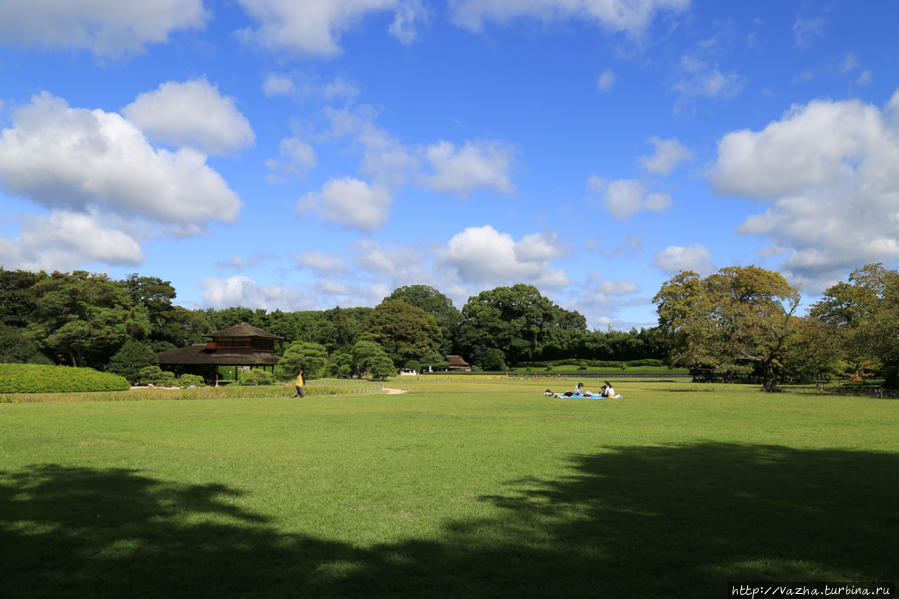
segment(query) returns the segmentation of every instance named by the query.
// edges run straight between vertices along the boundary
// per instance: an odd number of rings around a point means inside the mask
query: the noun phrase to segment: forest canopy
[[[448,354],[458,354],[477,367],[493,370],[551,361],[629,361],[655,359],[713,377],[732,379],[753,377],[774,391],[779,381],[819,380],[848,372],[855,376],[878,374],[892,387],[899,383],[899,273],[874,263],[854,271],[847,281],[832,286],[805,316],[796,314],[801,296],[780,274],[754,266],[725,268],[705,277],[685,270],[664,283],[655,298],[660,326],[627,331],[589,330],[584,316],[556,305],[534,286],[521,284],[484,290],[458,310],[444,293],[425,284],[397,288],[377,306],[287,312],[235,307],[220,309],[189,309],[173,304],[178,293],[169,281],[133,273],[122,280],[84,271],[50,273],[0,269],[0,362],[58,364],[106,370],[120,367],[126,356],[140,356],[143,365],[153,354],[201,342],[208,333],[244,322],[281,337],[274,348],[279,355],[296,342],[316,344],[328,359],[326,371],[335,375],[357,372],[352,350],[359,342],[376,343],[395,366],[436,364]]]

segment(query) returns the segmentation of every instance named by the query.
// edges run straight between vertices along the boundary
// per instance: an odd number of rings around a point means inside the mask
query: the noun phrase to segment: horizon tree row
[[[243,321],[285,338],[275,346],[279,355],[295,342],[318,343],[327,357],[346,355],[337,362],[359,366],[351,358],[358,342],[376,343],[396,368],[411,363],[425,365],[439,362],[447,353],[462,354],[469,362],[491,371],[537,362],[568,360],[614,360],[666,359],[670,364],[724,379],[750,375],[762,381],[765,390],[774,391],[780,381],[819,380],[846,372],[858,378],[872,374],[882,376],[888,386],[899,386],[899,273],[874,263],[853,271],[847,281],[831,286],[805,316],[796,315],[800,294],[780,274],[754,266],[725,268],[705,277],[685,270],[664,283],[654,299],[659,315],[659,327],[627,331],[590,331],[582,314],[560,308],[531,285],[520,284],[481,291],[458,310],[446,295],[426,284],[398,287],[377,306],[288,312],[236,307],[192,310],[173,304],[177,292],[169,281],[132,273],[120,281],[85,271],[47,273],[0,269],[0,362],[40,362],[113,369],[141,354],[144,361],[156,353],[203,341],[206,334]]]

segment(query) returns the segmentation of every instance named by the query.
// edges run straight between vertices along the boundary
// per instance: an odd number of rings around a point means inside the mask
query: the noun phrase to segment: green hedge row
[[[579,359],[569,358],[553,361],[531,362],[522,362],[519,367],[526,368],[544,368],[549,367],[572,366],[595,368],[624,368],[645,366],[660,367],[666,367],[665,361],[658,359],[643,359],[627,361],[617,361],[595,360]]]
[[[131,387],[124,377],[110,373],[100,372],[90,368],[79,368],[63,366],[32,364],[0,364],[0,393],[54,393],[127,390]]]

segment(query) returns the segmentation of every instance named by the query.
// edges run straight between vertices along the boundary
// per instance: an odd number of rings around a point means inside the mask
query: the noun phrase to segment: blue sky
[[[680,268],[706,273],[725,266],[754,264],[781,272],[809,298],[868,262],[899,263],[899,5],[890,1],[852,2],[703,2],[684,0],[157,0],[71,0],[65,3],[0,0],[0,265],[8,269],[93,270],[121,278],[131,271],[172,281],[182,305],[296,310],[377,304],[397,286],[422,283],[441,289],[460,307],[481,290],[520,282],[532,284],[565,308],[581,310],[592,329],[655,325],[651,297]]]

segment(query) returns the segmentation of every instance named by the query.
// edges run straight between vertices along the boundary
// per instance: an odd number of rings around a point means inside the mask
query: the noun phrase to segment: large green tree
[[[135,306],[130,295],[121,285],[105,276],[76,270],[70,274],[56,273],[34,284],[31,289],[34,295],[34,307],[29,318],[28,332],[46,353],[57,355],[74,366],[104,367],[112,356],[128,338],[143,339],[150,333],[151,325],[147,309],[142,304]]]
[[[281,380],[288,380],[296,377],[300,370],[305,371],[307,379],[319,378],[324,375],[328,357],[325,347],[317,343],[302,341],[297,341],[289,346],[279,360],[275,368],[275,377]]]
[[[882,366],[886,386],[899,387],[899,272],[887,269],[877,262],[851,272],[848,282],[838,283],[827,290],[821,300],[812,307],[811,314],[829,325],[840,340],[840,346],[846,359],[857,366],[866,360],[879,362]]]
[[[411,359],[423,362],[434,362],[440,360],[439,351],[442,339],[442,333],[434,317],[420,308],[410,305],[404,301],[387,299],[377,306],[369,315],[366,321],[365,328],[384,349],[395,365],[401,366]]]
[[[533,286],[518,284],[511,287],[501,287],[481,292],[478,296],[470,298],[462,310],[462,319],[458,328],[456,342],[463,354],[472,358],[484,354],[489,347],[502,350],[509,365],[513,367],[523,361],[539,359],[546,350],[554,347],[571,332],[586,332],[586,321],[580,313],[565,311],[546,298]]]
[[[777,390],[777,365],[785,354],[790,339],[799,324],[793,315],[799,305],[800,295],[780,274],[754,266],[724,268],[704,278],[691,271],[683,271],[665,283],[653,301],[657,305],[660,329],[669,336],[672,348],[670,359],[673,365],[712,370],[717,373],[756,372],[762,374],[764,391]]]
[[[400,300],[412,306],[419,308],[434,317],[437,324],[441,329],[443,337],[442,353],[449,353],[451,348],[450,344],[461,318],[461,313],[453,304],[451,299],[441,292],[431,286],[418,284],[397,288],[385,299]]]

